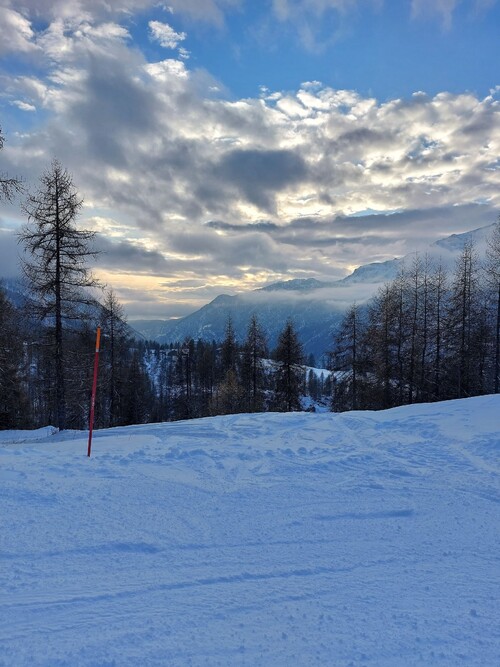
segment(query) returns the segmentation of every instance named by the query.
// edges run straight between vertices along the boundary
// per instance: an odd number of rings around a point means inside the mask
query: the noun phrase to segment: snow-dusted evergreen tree
[[[66,425],[65,346],[64,329],[70,321],[82,319],[82,306],[91,301],[83,289],[97,285],[88,267],[88,263],[95,253],[90,247],[94,236],[93,232],[76,228],[76,220],[83,201],[78,195],[70,175],[56,159],[48,170],[42,175],[39,189],[29,196],[24,206],[28,221],[19,234],[19,240],[24,245],[25,255],[22,264],[25,277],[34,298],[37,314],[50,334],[48,340],[52,350],[55,391],[55,423],[62,430]]]

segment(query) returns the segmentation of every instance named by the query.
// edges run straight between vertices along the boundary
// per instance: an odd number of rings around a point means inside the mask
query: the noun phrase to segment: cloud
[[[451,28],[453,14],[458,4],[458,0],[412,0],[411,5],[412,17],[430,16],[437,14],[442,18],[443,26],[447,29]]]
[[[120,19],[140,13],[141,11],[161,6],[158,0],[23,0],[22,5],[24,12],[34,20],[47,20],[51,21],[59,19],[65,21],[77,19],[79,21],[102,21],[110,19]],[[195,21],[201,21],[221,26],[223,25],[225,13],[239,8],[243,0],[169,0],[163,6],[165,10],[184,15]],[[11,0],[11,4],[15,4],[13,0]],[[5,0],[9,5],[9,0]]]
[[[157,21],[150,21],[148,25],[149,25],[151,35],[151,39],[158,41],[162,47],[173,49],[177,48],[178,44],[186,38],[186,33],[182,32],[177,32],[168,24]]]
[[[24,15],[8,7],[0,7],[0,54],[9,52],[26,53],[31,53],[36,50],[36,46],[33,40],[35,35],[30,22]]]
[[[298,154],[290,150],[271,150],[235,149],[224,154],[219,163],[215,167],[215,176],[236,187],[239,193],[248,201],[263,211],[270,212],[275,210],[274,195],[301,181],[305,180],[307,175],[307,168],[304,159]]]
[[[279,20],[287,20],[299,14],[304,14],[309,13],[317,16],[321,16],[325,13],[332,10],[342,13],[358,9],[360,5],[369,5],[378,7],[382,4],[383,0],[273,0],[273,9]]]
[[[5,228],[2,225],[2,221],[0,218],[0,265],[1,269],[0,278],[14,278],[20,278],[19,251],[19,246],[17,242],[17,238],[11,229]]]
[[[470,15],[483,15],[497,4],[497,0],[468,0],[468,2],[462,3],[458,0],[411,0],[411,14],[413,18],[433,18],[437,16],[441,19],[443,27],[448,30],[452,27],[453,19],[455,12],[460,4],[465,4],[469,6],[469,11]]]
[[[27,103],[22,101],[23,100],[12,100],[11,105],[15,106],[21,110],[23,111],[32,112],[36,111],[36,107],[32,104]]]
[[[309,52],[320,53],[329,45],[337,41],[345,31],[346,24],[351,20],[355,20],[361,11],[374,10],[380,9],[384,3],[384,0],[273,0],[272,4],[273,16],[280,24],[286,24],[296,31],[303,47]],[[328,19],[328,36],[325,40],[325,24]],[[269,30],[272,32],[274,26]]]
[[[228,99],[211,76],[176,57],[151,64],[129,40],[127,31],[108,12],[102,20],[56,19],[35,40],[49,55],[30,76],[3,76],[2,85],[9,102],[37,108],[29,130],[17,137],[9,136],[1,156],[5,172],[21,174],[32,187],[53,155],[58,157],[73,174],[76,187],[85,200],[81,223],[99,224],[106,252],[99,261],[103,272],[127,285],[135,284],[136,304],[128,291],[127,302],[138,314],[147,279],[155,282],[154,292],[162,304],[182,298],[177,288],[171,295],[158,282],[182,285],[196,279],[208,288],[186,289],[183,297],[193,310],[209,294],[259,286],[281,278],[313,276],[327,280],[343,276],[354,266],[403,254],[441,235],[459,232],[494,221],[500,208],[498,156],[500,152],[499,90],[487,96],[418,93],[407,99],[378,100],[347,90],[337,90],[318,84],[304,84],[298,91],[266,91],[260,99]],[[86,11],[97,11],[98,2],[85,4]],[[217,3],[221,11],[237,5]],[[108,3],[115,10],[128,4]]]

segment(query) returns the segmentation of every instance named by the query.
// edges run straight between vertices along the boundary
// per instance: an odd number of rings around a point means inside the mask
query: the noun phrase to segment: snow
[[[498,665],[500,653],[499,554],[500,498],[500,395],[442,403],[409,406],[382,412],[235,415],[180,422],[95,431],[92,458],[86,458],[86,432],[3,432],[0,444],[0,665],[94,666],[161,665],[335,666]]]

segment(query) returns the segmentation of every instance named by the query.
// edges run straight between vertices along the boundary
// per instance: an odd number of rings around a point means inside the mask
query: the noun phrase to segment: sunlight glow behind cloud
[[[86,201],[84,217],[100,234],[102,274],[120,289],[134,313],[140,315],[140,290],[148,286],[148,313],[180,314],[222,291],[257,287],[272,279],[296,277],[339,278],[351,268],[370,261],[392,258],[452,232],[459,232],[493,222],[500,207],[498,156],[500,152],[499,88],[486,95],[442,92],[384,99],[311,81],[295,89],[262,89],[260,96],[239,97],[224,93],[224,82],[219,82],[193,59],[185,63],[186,51],[171,58],[145,57],[149,47],[177,49],[187,33],[153,17],[137,28],[123,18],[157,3],[126,1],[57,2],[25,0],[23,14],[5,3],[0,9],[0,44],[26,59],[20,71],[3,71],[2,108],[15,114],[22,131],[11,133],[1,154],[2,170],[23,175],[30,186],[54,155],[73,172],[75,183]],[[298,2],[274,0],[274,13],[285,22],[304,11],[318,16],[327,11],[380,6],[372,2],[309,0]],[[169,2],[175,14],[223,25],[225,12],[243,10],[243,2]],[[455,11],[455,0],[441,0],[434,7],[444,22]],[[415,19],[427,12],[428,2],[413,0]],[[138,46],[136,30],[142,30],[142,49]],[[1,39],[7,29],[11,38]]]

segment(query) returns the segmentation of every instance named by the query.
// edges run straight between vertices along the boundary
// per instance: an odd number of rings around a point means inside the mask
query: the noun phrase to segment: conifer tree
[[[96,254],[89,248],[95,234],[90,231],[77,229],[75,222],[82,205],[82,199],[78,196],[71,177],[58,161],[54,160],[48,170],[42,175],[39,189],[29,196],[24,206],[28,221],[19,234],[19,240],[23,244],[26,257],[22,263],[25,277],[35,299],[37,314],[51,332],[50,339],[53,357],[56,402],[55,415],[56,426],[63,430],[66,425],[66,404],[64,330],[70,321],[80,319],[82,315],[82,304],[87,304],[91,301],[83,290],[97,284],[88,267],[88,262]]]
[[[237,343],[232,319],[229,314],[226,324],[225,331],[225,336],[221,348],[221,376],[224,377],[229,370],[235,370],[237,362]]]
[[[248,327],[247,336],[243,346],[242,375],[242,382],[246,396],[246,406],[249,411],[256,412],[263,410],[264,396],[265,373],[263,366],[263,360],[267,355],[267,345],[265,335],[255,314],[252,316]]]
[[[304,357],[303,349],[295,329],[291,320],[288,320],[283,330],[279,335],[278,344],[275,353],[275,358],[277,363],[277,367],[275,375],[275,402],[278,410],[288,412],[301,409],[301,402],[300,398],[304,381],[304,370],[302,365]]]
[[[29,410],[25,388],[22,375],[23,365],[23,347],[19,329],[19,321],[20,317],[15,308],[8,300],[3,289],[0,284],[0,429],[25,427],[29,425]]]

